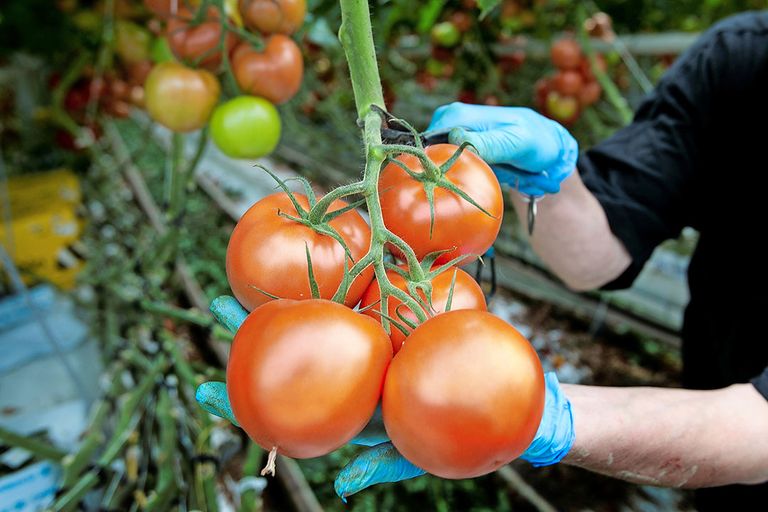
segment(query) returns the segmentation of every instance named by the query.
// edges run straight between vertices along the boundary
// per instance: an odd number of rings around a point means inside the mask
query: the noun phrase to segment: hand
[[[529,462],[538,467],[555,464],[561,461],[567,454],[574,442],[573,418],[570,403],[562,391],[555,373],[550,372],[545,375],[545,406],[542,419],[533,441],[520,458]],[[341,470],[335,481],[335,492],[343,499],[372,485],[380,483],[400,481],[425,474],[425,472],[412,464],[400,455],[391,443],[384,443],[362,452]]]
[[[536,196],[559,192],[561,182],[575,170],[578,153],[578,143],[563,126],[527,108],[473,105],[456,102],[437,108],[425,134],[451,129],[449,139],[451,143],[459,145],[464,142],[469,142],[486,162],[490,164],[500,182],[508,185],[527,195]]]

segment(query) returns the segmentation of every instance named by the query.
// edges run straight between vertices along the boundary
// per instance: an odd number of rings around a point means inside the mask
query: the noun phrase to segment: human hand
[[[555,372],[545,373],[545,407],[541,422],[532,442],[520,458],[529,462],[536,467],[551,465],[560,462],[567,454],[574,442],[574,433],[573,418],[570,403],[561,388]],[[360,453],[339,472],[334,485],[337,494],[343,499],[372,485],[387,482],[395,482],[423,475],[425,472],[407,461],[394,447],[391,442],[387,442],[373,447]]]
[[[455,102],[439,107],[435,112],[425,135],[450,129],[449,142],[458,145],[468,141],[496,173],[500,183],[508,185],[527,195],[538,196],[559,192],[561,183],[575,170],[578,153],[578,143],[564,127],[528,108],[474,105]]]

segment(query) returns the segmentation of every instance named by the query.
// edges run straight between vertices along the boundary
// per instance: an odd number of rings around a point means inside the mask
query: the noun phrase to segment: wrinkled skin
[[[452,266],[432,279],[432,293],[431,297],[432,311],[427,313],[429,317],[445,312],[454,272],[456,276],[451,303],[451,310],[473,309],[486,311],[487,307],[483,291],[476,281],[464,271]],[[360,305],[361,309],[372,306],[363,313],[380,321],[379,307],[372,305],[378,302],[381,298],[378,282],[374,279],[362,297]],[[412,322],[417,323],[417,318],[408,307],[402,306],[402,302],[395,297],[389,296],[388,301],[388,317],[397,320],[401,319],[398,313]],[[392,326],[390,336],[395,355],[399,352],[406,337],[400,330]],[[391,284],[408,293],[406,281],[400,274],[388,269],[387,274]],[[420,293],[422,299],[426,300],[424,293]]]
[[[242,43],[236,47],[232,55],[232,65],[235,77],[240,88],[245,92],[252,95],[263,97],[275,104],[282,104],[291,99],[299,90],[303,75],[303,61],[300,49],[293,40],[286,36],[280,34],[276,34],[266,39],[263,51],[256,50],[247,43]]]
[[[542,417],[545,400],[545,383],[541,364],[535,351],[524,337],[506,322],[487,312],[464,310],[441,314],[420,325],[408,338],[390,366],[385,384],[382,405],[385,428],[392,442],[404,458],[425,471],[444,478],[456,479],[477,477],[491,472],[519,457],[533,441]]]
[[[304,225],[284,217],[278,213],[297,216],[296,210],[285,193],[277,193],[266,197],[253,205],[242,217],[233,231],[227,248],[226,265],[227,276],[233,292],[239,301],[246,309],[251,310],[272,299],[259,289],[281,298],[298,299],[312,299],[305,248],[309,249],[315,278],[317,282],[321,298],[330,299],[336,291],[343,278],[345,253],[338,241],[327,235],[319,233]],[[370,244],[371,234],[370,229],[360,214],[353,210],[345,213],[330,222],[345,241],[355,262],[365,255]],[[369,267],[352,283],[346,301],[347,306],[355,306],[373,278],[373,269]],[[304,194],[295,194],[297,201],[303,208],[308,209],[308,200]],[[347,205],[338,199],[331,206],[328,212],[333,212]],[[347,257],[348,267],[354,265]]]
[[[288,35],[293,34],[303,23],[306,13],[306,0],[239,0],[240,12],[247,27],[253,30],[268,34],[278,33]]]
[[[253,311],[240,327],[234,339],[227,369],[226,385],[230,403],[237,422],[255,442],[267,450],[277,449],[278,453],[297,458],[309,458],[327,454],[348,442],[363,429],[373,414],[380,396],[385,374],[392,356],[391,346],[385,331],[377,322],[342,305],[324,300],[281,300],[270,302]]]
[[[503,201],[500,185],[492,169],[478,156],[467,148],[446,174],[446,178],[467,194],[477,203],[489,212],[490,216],[449,190],[437,187],[434,191],[434,226],[430,236],[430,210],[423,184],[413,179],[401,168],[392,162],[382,170],[379,186],[383,218],[386,226],[410,245],[420,259],[432,252],[453,249],[437,258],[438,263],[447,262],[459,256],[478,256],[483,254],[494,242],[499,231],[503,214]],[[438,144],[426,147],[426,154],[434,163],[439,165],[447,161],[459,147],[451,144]],[[416,157],[410,154],[396,157],[415,173],[423,173],[423,167]]]
[[[148,113],[157,122],[175,132],[187,132],[199,129],[205,126],[219,98],[220,88],[218,81],[212,74],[204,70],[195,70],[174,62],[165,62],[155,66],[147,77],[145,84],[145,102]]]

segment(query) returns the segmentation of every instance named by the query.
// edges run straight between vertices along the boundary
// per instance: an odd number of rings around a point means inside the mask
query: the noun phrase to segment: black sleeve
[[[751,382],[755,387],[759,393],[765,397],[768,401],[768,366],[760,375],[752,379]]]
[[[737,15],[715,25],[675,62],[652,93],[642,102],[632,123],[607,140],[584,153],[577,164],[583,180],[604,208],[613,233],[621,240],[633,259],[627,271],[605,288],[624,288],[630,286],[657,245],[667,239],[677,237],[685,225],[691,225],[692,197],[690,192],[713,132],[724,128],[718,123],[721,113],[728,110],[727,102],[736,99],[746,84],[754,83],[755,73],[764,73],[768,51],[765,34],[768,29],[768,12]]]

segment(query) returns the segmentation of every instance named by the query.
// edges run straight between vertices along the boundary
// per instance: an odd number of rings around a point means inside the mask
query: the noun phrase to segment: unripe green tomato
[[[170,47],[166,37],[158,37],[153,40],[150,49],[150,57],[153,62],[158,63],[172,61],[176,60]]]
[[[149,58],[152,35],[147,29],[132,22],[124,20],[119,20],[116,22],[115,37],[115,51],[124,63],[132,64],[143,61]]]
[[[233,158],[256,158],[264,156],[272,152],[278,144],[281,131],[281,121],[277,110],[274,105],[264,98],[244,95],[230,100],[218,106],[214,112],[210,121],[210,133],[214,142],[224,154]]]
[[[447,47],[454,47],[461,41],[461,32],[452,21],[446,21],[434,25],[431,31],[431,36],[434,43],[440,46]]]

